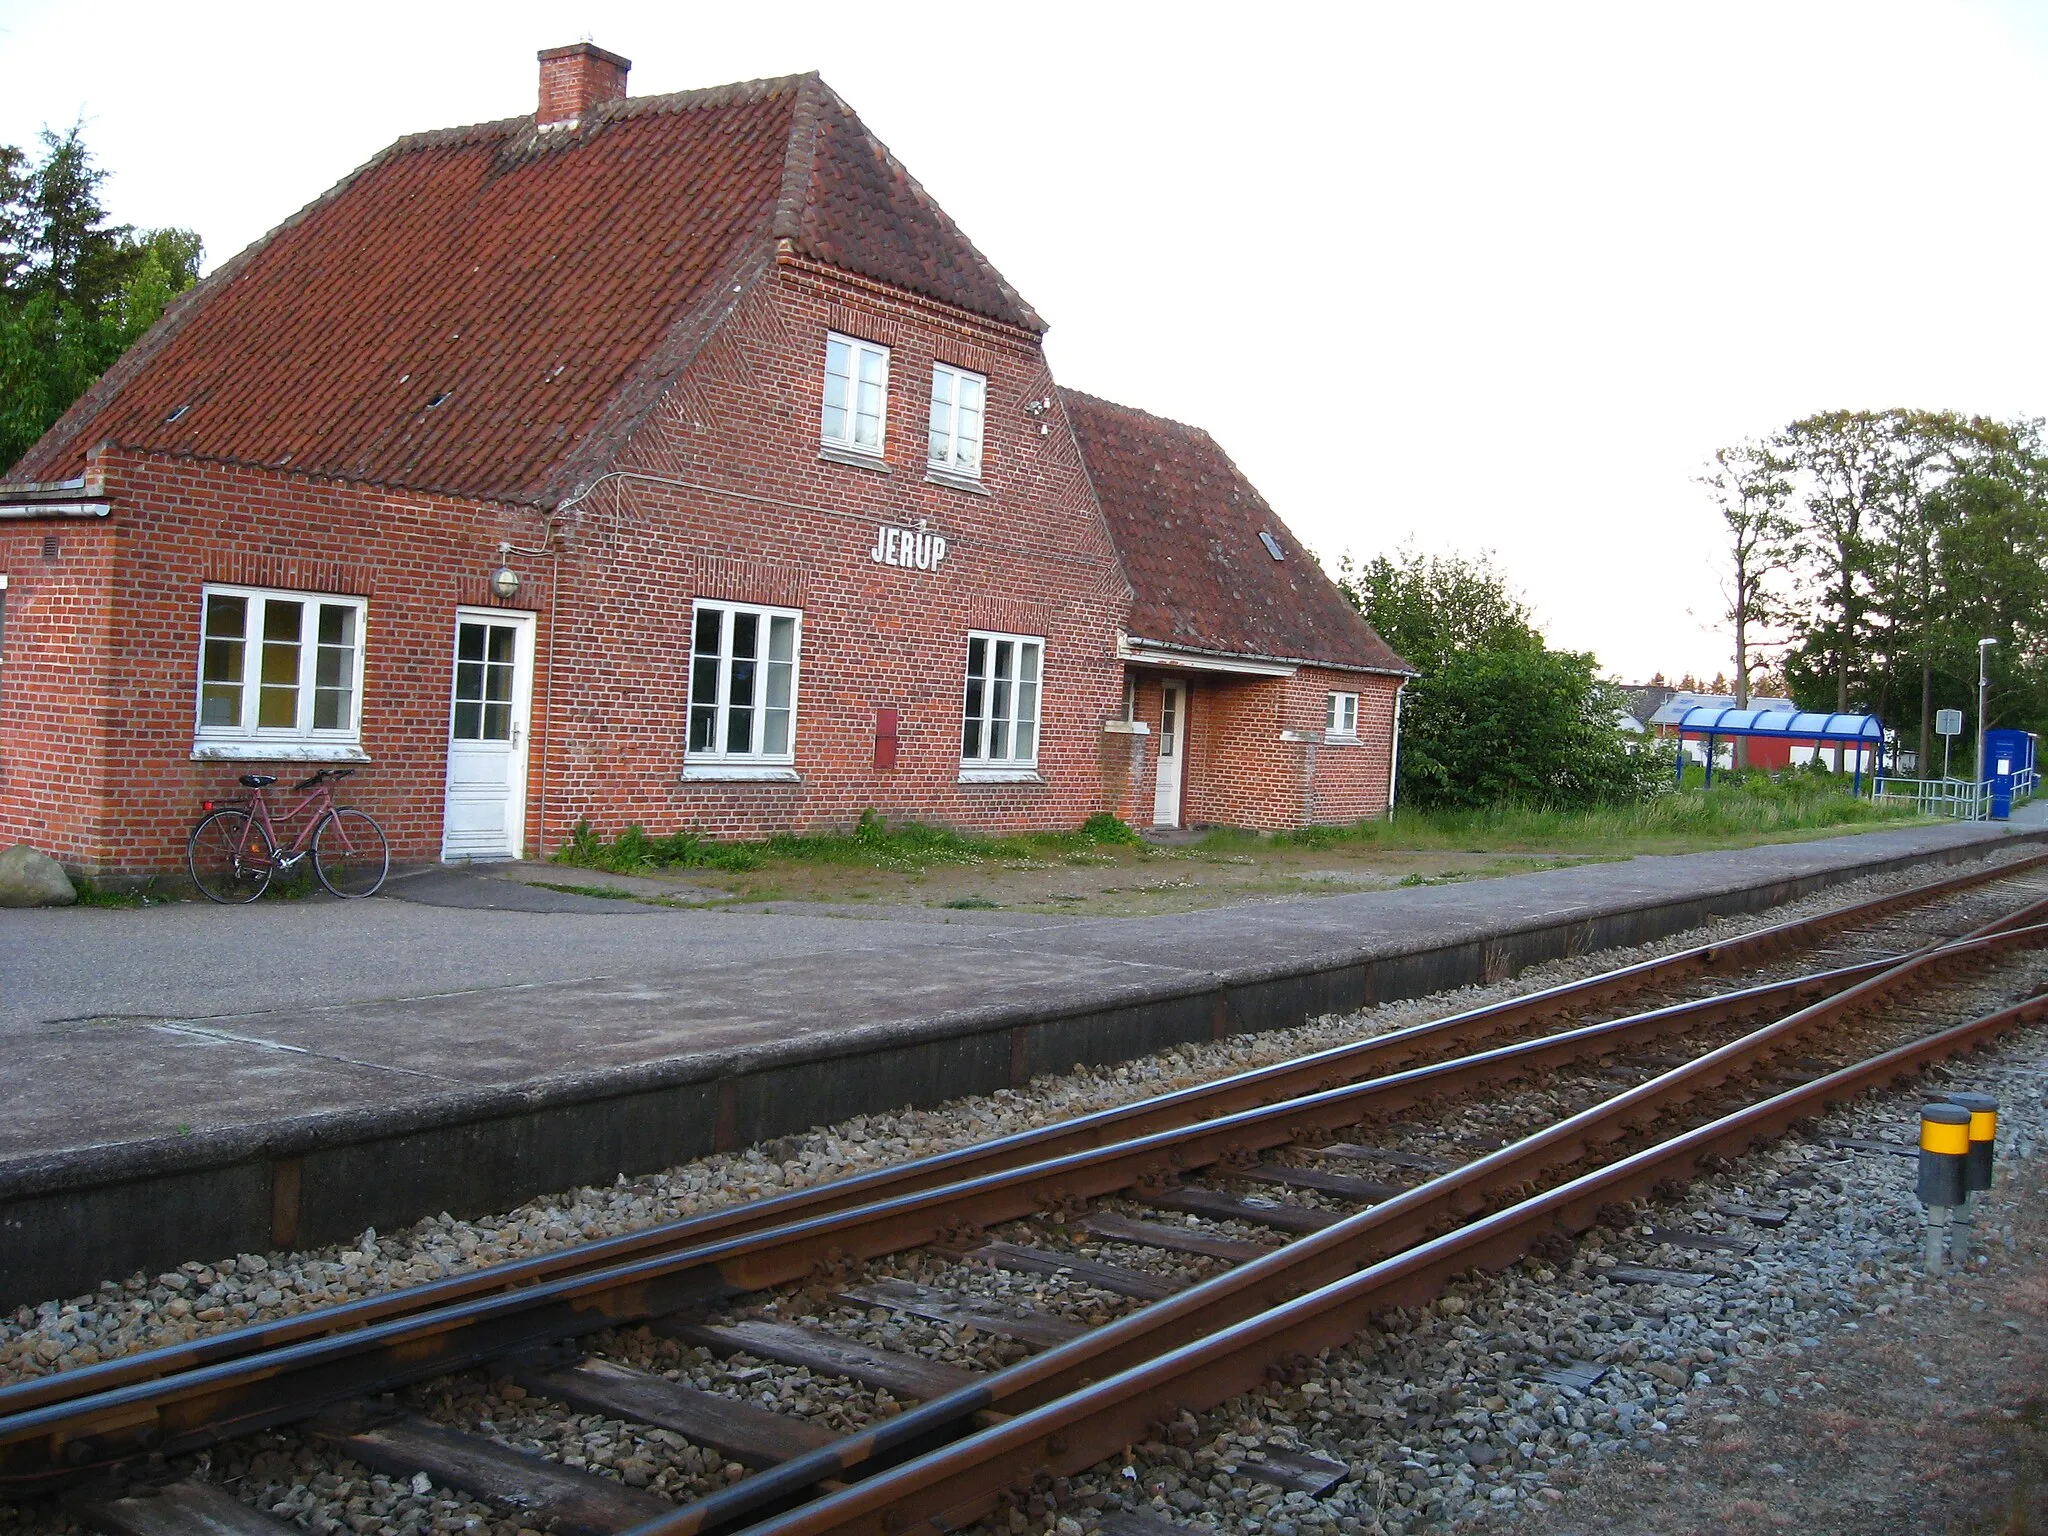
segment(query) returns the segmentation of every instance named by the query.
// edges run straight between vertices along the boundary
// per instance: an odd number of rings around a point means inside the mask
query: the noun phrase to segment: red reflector
[[[215,803],[211,801],[205,801],[202,806],[203,811],[210,814],[215,808]]]

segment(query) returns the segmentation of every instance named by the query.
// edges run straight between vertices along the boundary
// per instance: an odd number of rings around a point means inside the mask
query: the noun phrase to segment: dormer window
[[[821,432],[823,445],[879,458],[883,453],[889,353],[885,347],[834,333],[828,334]]]
[[[943,364],[934,364],[928,439],[928,464],[933,469],[978,479],[981,473],[986,390],[985,376]]]

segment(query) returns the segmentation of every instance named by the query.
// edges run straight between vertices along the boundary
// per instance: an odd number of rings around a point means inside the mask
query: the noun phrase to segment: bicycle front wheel
[[[381,888],[388,872],[388,843],[379,825],[365,813],[353,808],[339,808],[329,812],[315,832],[312,851],[314,870],[321,884],[335,896],[345,898],[366,898]]]
[[[200,891],[212,901],[224,904],[241,904],[255,901],[265,892],[274,871],[272,844],[260,823],[253,822],[248,812],[224,807],[207,814],[194,829],[188,841],[188,872]]]

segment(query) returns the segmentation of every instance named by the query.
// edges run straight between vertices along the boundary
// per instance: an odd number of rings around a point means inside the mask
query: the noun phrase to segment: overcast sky
[[[1047,348],[1062,383],[1207,427],[1325,559],[1397,548],[1496,552],[1558,644],[1590,649],[1623,678],[1724,667],[1713,515],[1690,478],[1714,447],[1818,409],[1906,405],[2011,415],[2046,415],[2042,152],[2048,138],[2048,3],[1490,4],[975,6],[576,1],[204,7],[0,0],[0,144],[83,118],[119,221],[197,228],[214,263],[241,248],[401,133],[532,111],[538,48],[587,37],[632,59],[635,95],[819,68],[1052,325]]]

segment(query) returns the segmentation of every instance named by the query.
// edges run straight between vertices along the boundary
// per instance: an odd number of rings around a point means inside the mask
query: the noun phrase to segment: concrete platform
[[[501,873],[433,874],[420,899],[0,914],[0,1035],[10,1091],[0,1130],[0,1305],[79,1292],[105,1278],[233,1252],[321,1244],[446,1209],[467,1215],[851,1116],[1019,1084],[1035,1075],[1508,975],[1546,959],[1659,937],[1722,915],[1759,910],[1869,872],[1970,860],[2013,837],[2048,837],[2032,817],[2025,824],[1924,827],[1748,850],[1594,864],[1465,884],[1260,903],[1163,918],[1076,919],[983,912],[846,917],[669,909],[561,893],[519,894]]]

